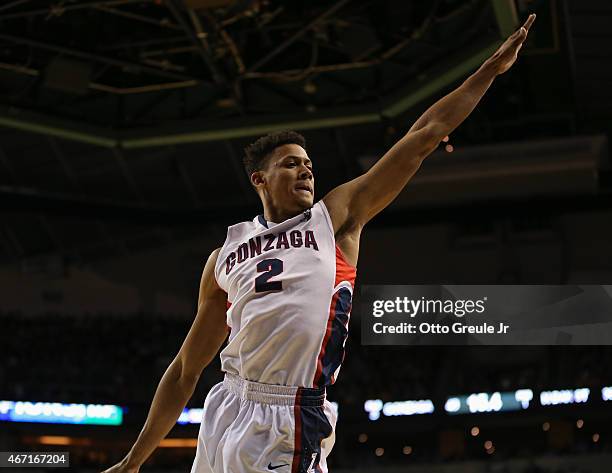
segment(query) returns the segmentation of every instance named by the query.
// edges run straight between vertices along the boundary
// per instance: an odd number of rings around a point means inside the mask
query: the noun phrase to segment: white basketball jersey
[[[218,257],[215,272],[217,283],[228,295],[227,325],[231,328],[228,343],[221,353],[222,370],[248,380],[262,383],[292,386],[317,387],[334,383],[344,357],[344,346],[348,333],[348,327],[356,269],[348,264],[336,244],[331,219],[323,201],[319,201],[311,208],[281,223],[268,222],[260,215],[251,221],[239,223],[228,228],[227,237]]]

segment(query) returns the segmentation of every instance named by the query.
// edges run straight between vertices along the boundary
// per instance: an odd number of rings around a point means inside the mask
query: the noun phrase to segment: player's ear
[[[255,172],[251,173],[250,179],[253,186],[257,187],[260,185],[264,184],[265,180],[264,181],[264,176],[262,171],[253,171]]]

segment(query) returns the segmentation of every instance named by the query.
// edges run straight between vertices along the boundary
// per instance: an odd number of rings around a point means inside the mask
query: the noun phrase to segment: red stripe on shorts
[[[291,473],[299,473],[300,469],[300,465],[302,453],[302,447],[301,443],[302,431],[301,408],[300,406],[301,402],[302,388],[298,388],[295,399],[294,411],[295,431],[294,448],[294,452],[292,464],[291,469]]]

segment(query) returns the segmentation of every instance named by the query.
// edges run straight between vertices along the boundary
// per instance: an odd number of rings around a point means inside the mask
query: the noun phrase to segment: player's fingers
[[[536,18],[536,14],[532,14],[534,13],[530,14],[528,18],[524,24],[523,27],[528,32],[530,28],[534,22]]]
[[[529,30],[531,26],[535,20],[536,16],[535,14],[531,14],[521,28],[517,30],[510,36],[509,40],[513,43],[519,43],[525,40],[527,36]]]
[[[527,35],[527,34],[526,30],[522,27],[514,33],[511,37],[510,36],[506,42],[506,43],[510,49],[516,48],[520,44],[526,39]]]

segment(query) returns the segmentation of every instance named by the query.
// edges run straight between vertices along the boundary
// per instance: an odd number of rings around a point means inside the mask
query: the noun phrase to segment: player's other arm
[[[226,313],[227,294],[216,284],[214,270],[219,251],[217,248],[209,257],[202,274],[199,291],[197,315],[176,357],[171,363],[162,377],[154,396],[145,424],[132,448],[121,462],[109,469],[104,473],[136,472],[175,424],[180,414],[193,393],[202,371],[216,355],[227,336]]]
[[[506,71],[512,66],[534,20],[536,15],[530,15],[524,25],[505,41],[499,49],[473,74],[459,87],[430,107],[414,124],[404,137],[397,142],[374,166],[364,174],[332,190],[323,200],[330,211],[336,232],[342,227],[359,228],[392,202],[419,168],[423,160],[436,149],[442,139],[458,127],[474,109],[492,83],[496,76]]]

